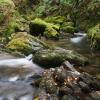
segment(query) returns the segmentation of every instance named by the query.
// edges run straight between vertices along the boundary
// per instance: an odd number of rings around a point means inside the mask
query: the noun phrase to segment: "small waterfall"
[[[70,38],[70,41],[73,43],[79,43],[86,37],[86,33],[82,33],[80,32],[78,33],[74,33],[74,37]]]

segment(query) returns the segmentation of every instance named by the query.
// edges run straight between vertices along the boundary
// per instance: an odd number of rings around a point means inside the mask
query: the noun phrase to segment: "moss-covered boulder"
[[[15,34],[14,34],[12,39],[6,46],[7,50],[13,53],[15,53],[19,52],[19,53],[27,55],[27,54],[34,53],[43,48],[48,48],[48,46],[43,42],[39,40],[35,37],[30,35],[25,32],[19,32]]]
[[[74,33],[75,31],[74,23],[72,22],[65,22],[61,25],[60,30],[65,32],[68,33]]]
[[[76,52],[70,50],[66,50],[61,48],[56,48],[54,49],[51,50],[51,49],[46,50],[48,49],[44,50],[42,50],[36,53],[34,57],[34,62],[36,62],[38,64],[42,65],[44,67],[53,67],[60,66],[62,62],[63,63],[66,59],[67,60],[72,63],[78,65],[85,65],[88,61],[89,60]]]
[[[91,41],[91,46],[94,47],[100,48],[100,23],[96,25],[88,30],[88,36],[87,34],[88,37]]]
[[[53,17],[51,16],[46,18],[45,19],[46,23],[47,22],[56,24],[60,26],[60,30],[67,33],[73,33],[77,30],[74,26],[74,24],[71,20],[70,18],[62,16],[57,16]]]
[[[37,36],[41,34],[41,35],[51,38],[57,38],[59,34],[57,31],[58,29],[59,31],[59,26],[57,25],[51,24],[53,23],[48,23],[38,18],[34,19],[36,20],[31,21],[30,26],[30,34],[35,35],[33,36]]]
[[[51,27],[47,27],[44,32],[44,36],[47,38],[54,38],[52,37],[57,38],[59,36],[58,32],[54,29]]]

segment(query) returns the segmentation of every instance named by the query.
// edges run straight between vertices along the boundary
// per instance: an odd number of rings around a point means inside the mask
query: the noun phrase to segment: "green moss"
[[[70,33],[74,33],[75,29],[74,24],[73,22],[64,22],[61,27],[60,29],[65,32]]]
[[[51,27],[47,27],[45,30],[44,35],[45,37],[50,38],[57,38],[58,36],[58,32]]]
[[[91,41],[91,45],[92,47],[96,47],[100,46],[100,23],[98,24],[97,25],[93,27],[88,30],[88,36]]]
[[[74,23],[72,22],[65,22],[61,25],[64,26],[70,26],[74,27]]]
[[[35,18],[37,19],[33,20],[33,23],[38,25],[46,27],[47,23],[39,18]]]
[[[12,39],[22,38],[26,39],[37,42],[38,43],[42,45],[44,46],[42,47],[49,48],[49,46],[44,42],[38,39],[38,38],[28,34],[25,32],[19,32],[16,34],[17,33],[13,34],[12,35]]]
[[[12,34],[12,38],[10,42],[8,43],[6,47],[7,49],[8,50],[14,52],[12,53],[16,52],[14,53],[19,52],[23,54],[28,54],[32,52],[32,48],[29,43],[30,42],[28,42],[30,38],[31,40],[31,36],[30,35],[26,35],[28,34],[26,33],[18,32],[20,33]]]
[[[52,38],[53,37],[54,39],[54,35],[56,37],[55,35],[60,33],[57,32],[58,29],[59,31],[59,26],[57,25],[53,25],[55,24],[45,22],[45,21],[38,18],[37,18],[31,22],[30,27],[30,32],[32,35],[36,35],[37,36],[41,34],[47,37],[51,37]]]
[[[0,0],[0,34],[2,38],[5,38],[3,40],[4,42],[9,39],[10,36],[13,31],[14,33],[14,28],[13,27],[14,25],[13,24],[15,20],[15,18],[13,21],[14,13],[15,9],[13,8],[15,7],[14,4],[12,0]]]
[[[66,18],[63,16],[58,16],[54,17],[50,16],[50,17],[45,18],[45,21],[50,23],[59,24],[64,23],[62,22],[66,21]]]
[[[0,4],[9,4],[14,5],[13,1],[11,0],[0,0]]]
[[[2,38],[3,36],[7,42],[8,41],[9,41],[11,37],[11,34],[15,32],[15,28],[17,27],[17,23],[14,21],[13,21],[9,23],[8,24],[3,32]]]
[[[38,51],[34,56],[34,63],[35,61],[38,65],[39,64],[44,67],[53,67],[51,66],[55,67],[59,66],[66,60],[70,61],[72,63],[79,65],[83,65],[87,64],[89,60],[85,57],[84,57],[76,52],[70,50],[66,50],[61,48],[56,48],[58,49],[55,48],[53,49],[47,49]]]
[[[41,26],[47,28],[45,27],[50,27],[51,26],[53,28],[57,29],[58,31],[59,27],[58,25],[51,24],[53,23],[48,23],[43,20],[39,18],[37,18],[31,22],[39,26]]]
[[[16,38],[18,39],[14,39],[10,42],[9,43],[7,46],[8,49],[14,52],[19,51],[22,53],[26,54],[30,54],[28,53],[32,52],[32,48],[31,47],[28,43],[28,40],[27,40],[23,38]]]
[[[2,13],[0,13],[0,24],[4,19],[4,14]]]
[[[62,27],[61,30],[68,33],[74,33],[74,27],[70,26],[65,26],[67,27]]]
[[[13,53],[13,54],[17,52],[23,54],[28,55],[26,54],[34,53],[41,49],[42,48],[48,48],[48,45],[45,43],[41,41],[35,37],[28,34],[26,33],[28,32],[17,32],[19,33],[12,34],[12,38],[10,42],[6,45],[6,49],[12,53]]]

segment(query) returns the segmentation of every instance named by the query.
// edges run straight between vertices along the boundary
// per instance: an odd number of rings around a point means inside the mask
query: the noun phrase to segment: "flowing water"
[[[17,58],[6,53],[1,53],[0,55],[0,100],[33,100],[33,97],[36,90],[36,88],[31,87],[30,82],[33,80],[29,80],[30,77],[36,75],[38,74],[36,73],[42,73],[40,72],[44,70],[43,69],[39,67],[39,66],[34,63],[33,63],[29,61],[25,59],[27,58]],[[13,64],[11,64],[16,66],[10,66],[12,61]],[[11,63],[8,63],[8,66],[7,65],[7,63],[4,62],[8,62],[7,61]],[[6,65],[6,66],[1,66],[2,65]],[[27,65],[23,65],[23,63],[25,64]],[[22,63],[22,67],[21,65]],[[21,61],[22,60],[24,61]]]

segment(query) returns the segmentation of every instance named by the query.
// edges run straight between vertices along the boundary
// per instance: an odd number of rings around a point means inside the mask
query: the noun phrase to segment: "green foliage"
[[[0,4],[6,4],[7,3],[15,5],[14,4],[12,0],[0,0]]]
[[[13,25],[15,18],[13,21],[14,10],[15,12],[14,6],[15,8],[13,1],[11,0],[0,0],[0,34],[2,38],[2,40],[3,42],[9,39],[10,36],[13,31],[13,26],[15,25]]]
[[[64,26],[70,26],[74,27],[74,23],[72,22],[65,22],[61,25]]]
[[[79,30],[87,32],[88,30],[89,29],[94,26],[98,23],[98,19],[97,21],[95,20],[89,20],[91,19],[83,20],[82,19],[77,21],[77,26]]]
[[[88,30],[88,37],[90,38],[91,42],[91,46],[92,48],[97,47],[99,47],[100,45],[100,23],[98,24],[97,25],[93,27]]]
[[[9,23],[3,34],[3,37],[5,37],[5,40],[8,41],[10,40],[11,36],[11,34],[15,32],[15,28],[17,27],[17,23],[13,21]]]
[[[56,31],[59,30],[59,26],[57,25],[51,24],[53,23],[48,23],[43,20],[39,18],[37,18],[31,22],[30,29],[30,33],[34,35],[36,34],[37,35],[43,34],[44,36],[49,37],[55,37],[56,38],[59,33]]]
[[[25,54],[30,54],[28,53],[32,52],[32,49],[30,45],[29,45],[27,40],[23,38],[16,38],[18,39],[14,39],[10,42],[9,43],[7,46],[7,50],[8,49],[14,52],[15,52],[19,51]]]
[[[0,16],[0,23],[4,20],[4,16],[1,11]]]
[[[56,30],[51,27],[47,27],[45,30],[44,35],[45,37],[50,38],[57,38],[59,34],[58,33]]]
[[[100,1],[98,0],[40,0],[40,2],[36,8],[35,7],[37,16],[41,17],[52,16],[58,16],[56,15],[65,16],[67,17],[68,15],[71,20],[70,21],[74,22],[75,26],[79,28],[80,30],[84,30],[86,31],[91,27],[96,24],[96,21],[99,20],[100,12],[99,8],[100,6]],[[62,19],[59,17],[55,18],[57,17],[51,17],[53,18],[48,17],[45,19],[47,22],[56,23],[62,23]],[[89,21],[89,25],[87,25],[88,23]],[[86,24],[87,19],[88,21]],[[81,22],[81,26],[80,24]],[[86,29],[85,27],[86,25]],[[92,16],[94,17],[91,17]]]
[[[55,17],[49,16],[51,17],[46,17],[45,20],[47,22],[57,24],[62,24],[65,20],[66,22],[66,17],[62,16],[53,16]]]
[[[40,0],[40,3],[34,8],[36,9],[35,12],[36,16],[39,17],[44,16],[46,12],[46,9],[50,8],[50,3],[49,2],[51,1],[47,0]]]
[[[35,10],[36,16],[42,16],[45,10],[45,6],[40,6]]]
[[[43,34],[47,37],[51,37],[51,34],[54,38],[54,34],[56,37],[58,34],[59,27],[61,26],[61,30],[66,31],[64,32],[72,33],[75,31],[75,27],[78,27],[79,30],[82,30],[87,32],[88,29],[92,27],[93,29],[92,31],[94,30],[93,26],[97,24],[99,19],[100,19],[100,0],[0,0],[0,34],[3,33],[3,35],[8,41],[13,31],[14,33],[16,26],[21,32],[21,29],[25,31],[29,29],[27,22],[23,21],[22,17],[29,21],[29,20],[34,19],[38,16],[39,17],[48,17],[44,19],[45,21],[38,19],[34,20],[35,25],[37,29],[36,28],[36,33],[38,29],[40,34],[42,30],[40,30],[37,28],[42,26],[43,32]],[[13,15],[13,11],[15,16],[14,22],[11,18]],[[15,12],[13,8],[16,7],[16,11]],[[93,37],[96,35],[92,34],[91,37]],[[90,40],[94,41],[94,37]],[[3,19],[7,19],[7,23],[6,20]],[[73,21],[74,23],[74,24],[72,23]],[[95,32],[93,32],[93,33],[97,33]],[[1,12],[3,11],[3,13]],[[2,23],[3,21],[3,25]],[[3,7],[3,10],[2,9]],[[54,24],[51,24],[52,23]],[[3,26],[4,25],[6,26]],[[93,42],[92,43],[93,45]]]
[[[64,22],[61,26],[60,30],[61,30],[68,33],[74,33],[75,29],[74,24],[73,22]]]
[[[62,27],[61,30],[68,33],[74,33],[75,29],[74,27],[70,26],[65,26],[67,27]]]

